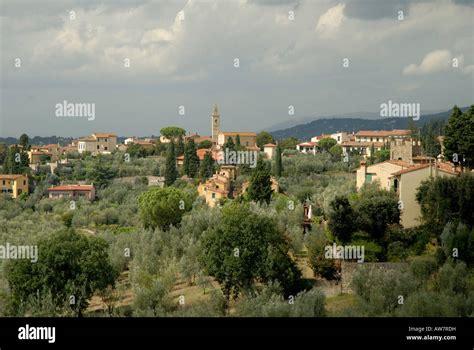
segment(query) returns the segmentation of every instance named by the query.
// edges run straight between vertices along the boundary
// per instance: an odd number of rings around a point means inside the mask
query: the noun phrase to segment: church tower
[[[220,116],[217,105],[215,103],[212,115],[212,138],[213,142],[217,143],[218,139],[218,135],[220,131]]]

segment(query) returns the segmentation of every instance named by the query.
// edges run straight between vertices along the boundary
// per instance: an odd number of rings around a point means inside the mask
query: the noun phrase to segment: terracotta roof
[[[177,160],[184,160],[184,155],[179,155],[181,156],[177,156],[176,159]]]
[[[96,137],[104,138],[107,137],[116,137],[116,134],[112,133],[93,133],[92,135]]]
[[[226,136],[238,136],[236,135],[243,136],[254,136],[258,135],[254,132],[221,132],[221,134],[224,134]]]
[[[17,174],[0,174],[0,179],[13,180],[15,180],[21,177],[22,177],[27,175]]]
[[[354,147],[371,147],[373,143],[374,147],[381,147],[385,144],[382,142],[364,142],[348,141],[344,141],[346,142],[342,142],[341,146]]]
[[[392,176],[396,176],[411,172],[416,171],[427,168],[431,166],[431,164],[427,163],[424,164],[416,165],[406,169],[401,170],[392,174]],[[442,171],[448,173],[455,174],[459,174],[459,172],[453,170],[451,163],[437,163],[436,166],[439,171]]]
[[[297,145],[300,146],[314,146],[318,144],[315,142],[304,142]]]
[[[396,165],[398,165],[404,167],[408,167],[413,166],[407,162],[400,160],[388,160],[384,162],[382,163],[386,163],[385,162],[390,163]]]
[[[276,145],[272,143],[267,143],[269,144],[265,144],[264,147],[278,147]]]
[[[56,186],[48,188],[48,191],[90,191],[94,189],[94,186],[92,185],[58,185],[60,186]]]
[[[359,131],[354,135],[363,137],[364,136],[368,136],[372,137],[376,136],[380,137],[397,136],[404,136],[409,135],[411,134],[411,130],[402,129],[399,129],[395,130],[361,130]]]
[[[198,155],[199,160],[203,160],[206,154],[206,153],[210,153],[212,152],[208,149],[199,149],[196,151],[197,157]],[[215,155],[213,152],[211,155],[212,160],[213,159],[217,159],[214,157]]]

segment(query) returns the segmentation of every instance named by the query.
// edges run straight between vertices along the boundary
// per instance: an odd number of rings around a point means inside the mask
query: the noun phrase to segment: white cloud
[[[320,16],[316,27],[316,31],[325,34],[329,34],[333,32],[339,28],[345,18],[344,13],[345,4],[339,4],[327,10],[324,14]]]
[[[435,50],[426,54],[426,55],[420,64],[411,64],[407,66],[403,69],[403,75],[426,75],[440,72],[449,71],[453,69],[461,68],[462,71],[469,74],[472,69],[471,66],[463,67],[464,63],[464,55],[460,54],[460,55],[455,56],[448,50]]]

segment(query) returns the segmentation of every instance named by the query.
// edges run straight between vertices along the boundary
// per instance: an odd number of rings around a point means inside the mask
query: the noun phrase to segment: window
[[[105,138],[105,142],[107,142],[107,138]]]
[[[214,200],[216,196],[215,193],[212,193],[212,197]]]
[[[249,146],[249,144],[250,143],[246,142],[246,146]]]
[[[23,185],[26,185],[26,180],[23,180]]]
[[[394,179],[394,184],[393,188],[396,193],[398,190],[399,185],[398,180],[399,179]]]
[[[22,190],[20,189],[18,189],[17,192],[17,196],[21,195],[22,194]]]
[[[97,149],[99,149],[99,145],[97,145]]]
[[[5,185],[5,180],[3,180],[3,185]]]
[[[108,150],[108,148],[109,147],[105,146],[105,150]]]
[[[372,181],[372,175],[374,174],[366,174],[365,177],[365,183],[371,183]]]

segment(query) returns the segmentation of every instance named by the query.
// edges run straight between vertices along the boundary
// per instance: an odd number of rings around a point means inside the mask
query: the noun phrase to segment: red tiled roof
[[[427,163],[424,164],[416,165],[406,169],[401,170],[392,174],[392,176],[396,176],[411,172],[416,171],[427,168],[431,166],[431,164]],[[450,163],[436,163],[436,166],[438,170],[448,173],[455,174],[455,175],[460,173],[459,172],[454,170],[453,169],[453,165]]]
[[[48,188],[48,191],[90,191],[94,189],[94,186],[92,185],[58,185],[60,186],[56,186]]]
[[[276,145],[272,143],[267,143],[269,144],[265,144],[264,147],[278,147]]]
[[[373,137],[377,137],[400,136],[398,135],[403,136],[409,135],[411,134],[411,130],[401,129],[397,129],[399,130],[361,130],[359,131],[354,135],[362,137],[365,136]]]
[[[342,142],[341,146],[354,147],[371,147],[373,143],[374,147],[381,147],[385,144],[382,142],[364,142],[348,141],[344,141],[346,142]]]
[[[243,136],[254,136],[258,135],[254,132],[221,132],[226,136],[238,136],[236,135]]]

